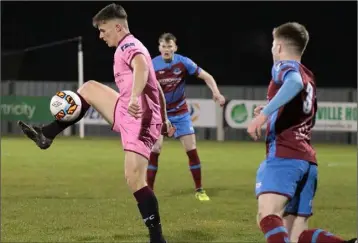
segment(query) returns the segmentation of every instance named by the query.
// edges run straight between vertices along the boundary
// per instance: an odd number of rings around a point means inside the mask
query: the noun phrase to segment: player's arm
[[[133,57],[131,62],[130,64],[133,70],[133,81],[132,92],[131,96],[134,97],[139,97],[143,91],[147,83],[148,78],[149,74],[149,67],[147,62],[145,56],[140,53],[138,53]]]
[[[203,80],[204,80],[207,85],[211,90],[213,94],[220,94],[220,92],[217,86],[217,84],[215,80],[212,75],[205,71],[206,70],[201,69],[197,77]]]
[[[202,69],[195,63],[190,59],[186,57],[183,57],[183,62],[187,70],[190,75],[195,75],[206,82],[207,86],[212,90],[214,100],[217,101],[222,107],[225,103],[225,99],[224,96],[222,96],[218,88],[215,80],[211,74]]]
[[[269,116],[278,109],[293,99],[299,92],[303,90],[304,85],[301,77],[299,73],[295,71],[290,71],[284,76],[282,81],[283,83],[281,87],[274,97],[265,107],[257,117],[253,120],[252,120],[248,126],[247,131],[250,135],[255,141],[261,137],[261,129],[262,125],[266,122]]]
[[[213,99],[221,105],[219,106],[224,106],[225,104],[225,98],[220,92],[218,88],[215,80],[212,75],[211,75],[207,72],[205,70],[201,69],[198,75],[199,78],[205,81],[207,85],[211,90],[213,94]]]
[[[278,109],[292,100],[298,93],[302,91],[304,87],[303,82],[301,75],[297,72],[295,71],[291,71],[284,77],[282,86],[273,98],[265,107],[262,111],[262,112],[266,117],[270,115]]]
[[[183,57],[183,62],[187,70],[190,75],[194,75],[203,80],[204,80],[213,93],[214,94],[220,94],[220,92],[218,88],[215,80],[212,75],[207,72],[201,68],[194,62],[189,58],[187,57]]]
[[[163,122],[167,121],[168,119],[166,109],[166,102],[164,93],[159,82],[157,82],[157,84],[160,95],[159,94],[161,108],[161,112],[163,120]]]
[[[175,131],[175,129],[170,122],[167,115],[166,106],[166,101],[164,93],[161,87],[159,82],[157,82],[158,89],[160,94],[159,96],[161,108],[161,113],[163,121],[163,124],[161,134],[165,136],[171,137],[174,135]]]

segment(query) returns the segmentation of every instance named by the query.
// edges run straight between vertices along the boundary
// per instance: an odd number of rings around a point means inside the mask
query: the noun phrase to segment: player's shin
[[[158,203],[157,199],[153,192],[147,185],[145,179],[146,175],[147,163],[147,159],[133,152],[127,151],[125,161],[125,176],[128,184],[131,189],[134,193],[133,194],[137,201],[139,210],[141,214],[145,224],[148,227],[150,236],[150,243],[163,243],[165,242],[162,235],[162,229],[160,219]]]
[[[341,243],[345,242],[344,240],[332,234],[321,229],[310,229],[302,232],[299,238],[298,243],[309,243],[313,242],[318,243]]]
[[[158,160],[160,153],[156,152],[151,152],[150,156],[149,163],[147,171],[147,181],[149,188],[154,189],[154,184],[156,176],[158,169]]]
[[[268,193],[264,192],[258,196],[258,212],[259,226],[265,237],[267,243],[289,243],[289,237],[287,229],[284,225],[283,219],[282,217],[285,207],[287,203],[287,196],[279,195],[275,193]]]
[[[187,152],[187,153],[189,160],[189,165],[192,176],[195,183],[195,189],[197,190],[202,188],[201,171],[201,164],[197,151],[197,149],[194,149]]]
[[[138,205],[139,210],[142,216],[144,223],[148,227],[150,236],[150,243],[163,243],[165,242],[163,238],[159,212],[159,208],[157,199],[152,190],[147,186],[145,186],[134,193],[134,197],[136,198]]]
[[[90,106],[84,98],[77,92],[76,93],[79,97],[81,100],[81,104],[82,104],[81,108],[81,112],[78,118],[73,121],[69,122],[59,121],[55,120],[51,123],[42,127],[42,130],[43,134],[46,138],[53,139],[59,134],[67,128],[75,124],[83,118]]]
[[[267,243],[287,243],[289,242],[289,238],[288,233],[286,228],[284,227],[282,218],[277,215],[272,214],[266,216],[261,219],[260,223],[260,227],[262,231],[263,232]]]

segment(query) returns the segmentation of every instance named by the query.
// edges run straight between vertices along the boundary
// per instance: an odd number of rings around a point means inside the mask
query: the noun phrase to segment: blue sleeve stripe
[[[283,84],[279,90],[273,98],[269,103],[262,111],[264,115],[268,116],[270,115],[278,109],[292,100],[298,93],[302,91],[303,87],[304,87],[301,75],[298,72],[294,71],[290,72],[286,75],[286,76]]]

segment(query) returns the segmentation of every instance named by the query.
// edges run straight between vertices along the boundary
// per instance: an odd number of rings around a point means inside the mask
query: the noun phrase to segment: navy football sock
[[[160,220],[158,202],[152,190],[147,186],[135,192],[134,195],[138,203],[138,207],[144,221],[149,230],[150,237],[150,241],[155,243],[164,242]]]

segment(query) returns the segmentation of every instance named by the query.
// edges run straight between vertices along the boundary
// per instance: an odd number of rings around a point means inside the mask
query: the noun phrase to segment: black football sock
[[[150,238],[150,242],[154,243],[158,243],[165,242],[163,238],[161,225],[160,220],[158,202],[152,190],[147,186],[145,186],[139,190],[134,193],[134,195],[138,203],[138,207],[144,221],[149,230]]]
[[[81,100],[81,105],[82,103],[81,110],[79,117],[75,120],[70,122],[67,122],[55,120],[51,123],[43,127],[42,130],[44,136],[50,139],[53,139],[64,130],[70,126],[77,123],[77,122],[81,120],[86,113],[90,106],[87,102],[80,94],[76,92],[76,93],[79,97]]]

